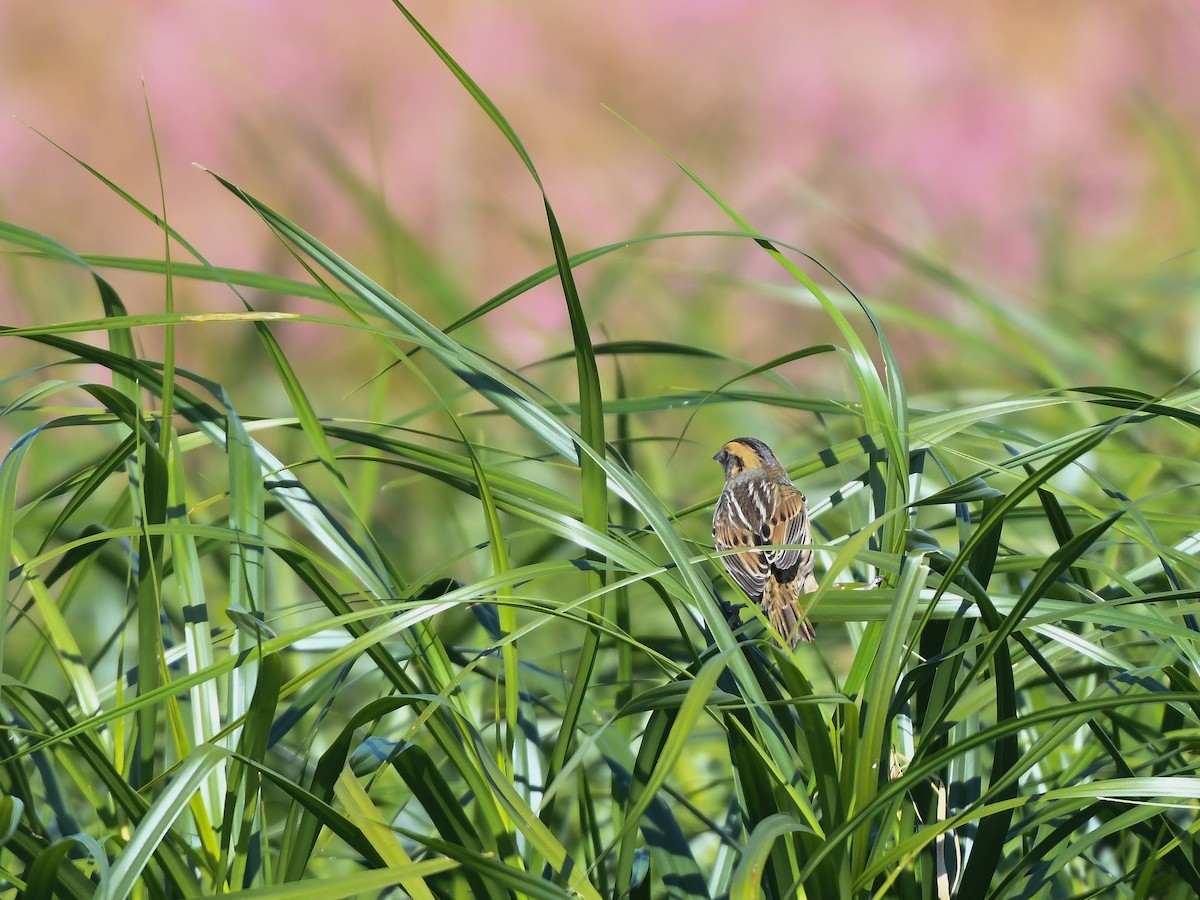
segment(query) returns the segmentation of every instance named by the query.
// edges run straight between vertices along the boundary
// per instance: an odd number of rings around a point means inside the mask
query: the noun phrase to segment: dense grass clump
[[[14,440],[0,467],[0,551],[7,562],[0,717],[0,879],[30,897],[204,896],[253,889],[255,897],[1189,897],[1199,893],[1194,746],[1200,709],[1196,574],[1197,389],[1160,357],[1153,389],[1137,381],[1144,349],[1127,343],[1106,362],[1112,381],[1071,385],[1074,361],[1090,359],[1094,319],[1021,316],[938,268],[913,264],[990,324],[989,331],[912,316],[883,300],[864,302],[801,253],[757,232],[690,172],[734,229],[685,239],[739,242],[767,256],[837,339],[748,364],[681,334],[604,342],[574,279],[578,268],[658,245],[659,235],[570,256],[546,197],[547,244],[556,262],[451,321],[433,321],[247,191],[220,179],[305,267],[306,279],[218,268],[136,199],[109,185],[165,232],[162,259],[88,257],[14,224],[0,223],[7,250],[88,276],[70,288],[91,311],[74,320],[0,330],[7,353],[0,424]],[[793,654],[780,650],[753,609],[731,630],[722,602],[740,600],[713,560],[707,525],[721,480],[710,454],[741,432],[768,437],[808,493],[820,538],[821,590],[809,600],[819,640]],[[518,372],[478,324],[545,283],[558,283],[571,327],[563,355]],[[910,397],[887,335],[893,324],[937,341],[959,383]],[[182,367],[177,348],[225,341],[238,328],[254,387]],[[314,373],[287,346],[298,334],[379,364],[371,385],[333,369]],[[130,271],[149,273],[162,288],[162,311],[131,314],[114,283]],[[175,291],[214,284],[238,298],[244,312],[177,312]],[[456,62],[415,26],[540,180],[514,131]],[[812,367],[846,386],[836,397],[804,392],[782,376]],[[311,312],[262,311],[252,300],[264,292],[312,303]]]

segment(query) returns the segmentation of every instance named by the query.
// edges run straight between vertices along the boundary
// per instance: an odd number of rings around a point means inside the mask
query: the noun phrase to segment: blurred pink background
[[[1194,3],[1069,0],[965,4],[936,0],[891,4],[874,0],[609,2],[416,2],[410,8],[499,105],[533,156],[573,252],[650,231],[732,227],[660,152],[604,108],[618,112],[690,166],[760,230],[810,250],[865,292],[921,295],[902,266],[858,237],[858,223],[1034,303],[1051,246],[1103,274],[1115,265],[1140,273],[1190,249],[1193,240],[1164,163],[1156,117],[1194,139],[1200,100],[1200,15]],[[450,263],[469,307],[550,261],[539,195],[501,136],[389,1],[299,3],[274,0],[111,0],[98,4],[44,0],[0,5],[0,216],[57,238],[78,251],[161,255],[161,237],[92,178],[26,127],[27,122],[156,208],[158,189],[142,94],[144,84],[159,139],[170,221],[216,263],[294,272],[279,245],[243,206],[193,163],[223,174],[399,289],[380,230],[338,177],[342,168],[385,197],[390,210],[432,253]],[[531,296],[512,338],[516,357],[545,352],[535,324],[560,315],[561,303],[549,290]],[[701,240],[672,260],[679,267],[721,265]],[[6,290],[0,302],[4,320],[38,319]],[[776,276],[757,262],[740,274]]]

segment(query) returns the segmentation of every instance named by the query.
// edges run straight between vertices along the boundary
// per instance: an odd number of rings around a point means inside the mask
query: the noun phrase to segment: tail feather
[[[770,577],[764,587],[762,606],[773,629],[786,641],[788,646],[793,649],[800,640],[811,642],[815,636],[814,626],[806,617],[805,610],[797,599],[798,585],[794,582],[780,584]],[[817,584],[811,573],[807,577],[803,586],[804,592],[810,592],[816,589]]]

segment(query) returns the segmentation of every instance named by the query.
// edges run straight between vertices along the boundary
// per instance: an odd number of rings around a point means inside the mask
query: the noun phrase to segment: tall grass
[[[1200,702],[1195,547],[1196,388],[1181,372],[1170,389],[1141,390],[1135,381],[1069,386],[1058,362],[1088,357],[1089,332],[1018,315],[945,271],[926,269],[998,325],[990,338],[856,296],[796,249],[762,234],[691,173],[733,225],[722,241],[752,241],[840,339],[749,364],[670,335],[600,343],[574,271],[625,249],[625,243],[570,255],[532,161],[498,108],[409,13],[396,4],[522,158],[545,201],[547,244],[556,262],[451,322],[438,325],[247,190],[218,178],[309,272],[306,280],[215,267],[149,207],[93,173],[164,232],[163,259],[89,258],[15,224],[0,223],[0,240],[21,256],[87,273],[92,315],[1,332],[13,359],[33,360],[5,377],[1,425],[19,436],[0,465],[0,550],[7,561],[0,743],[0,871],[10,890],[27,896],[484,897],[1188,897],[1200,892],[1193,769]],[[814,502],[824,579],[809,605],[820,632],[814,647],[781,652],[755,609],[732,631],[721,599],[738,599],[713,562],[706,524],[719,487],[712,411],[756,427],[798,410],[820,425],[777,444]],[[1025,360],[1044,386],[909,396],[888,337],[889,321],[938,337],[970,374],[988,354]],[[569,353],[517,372],[498,347],[462,339],[465,328],[550,280],[559,284],[570,322]],[[172,342],[220,341],[235,326],[252,331],[269,372],[264,410],[237,401],[242,389],[178,365]],[[286,338],[303,327],[352,354],[379,353],[386,372],[369,391],[366,414],[319,400],[340,373],[307,374]],[[218,283],[240,299],[244,312],[182,313],[173,304],[176,283]],[[163,285],[163,312],[131,315],[113,282],[122,270],[150,273]],[[819,361],[842,369],[845,395],[811,397],[776,372]],[[259,312],[250,299],[259,289],[323,304],[318,313]],[[647,360],[702,387],[649,389],[633,373]],[[1136,374],[1140,347],[1128,345],[1111,371]],[[163,360],[136,349],[166,334]]]

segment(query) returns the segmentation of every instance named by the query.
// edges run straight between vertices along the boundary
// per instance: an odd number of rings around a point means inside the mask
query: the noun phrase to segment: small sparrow
[[[731,439],[713,458],[724,466],[725,484],[715,509],[712,533],[717,550],[744,548],[740,552],[720,557],[734,582],[764,610],[772,627],[793,649],[799,639],[811,641],[816,634],[797,598],[800,592],[813,592],[818,586],[813,574],[814,554],[812,549],[758,549],[762,546],[812,543],[804,496],[790,481],[783,466],[768,446],[753,437]]]

